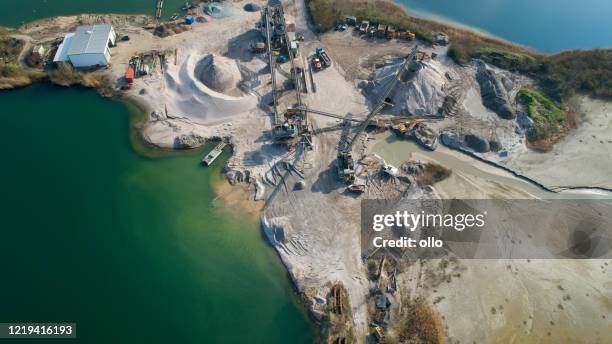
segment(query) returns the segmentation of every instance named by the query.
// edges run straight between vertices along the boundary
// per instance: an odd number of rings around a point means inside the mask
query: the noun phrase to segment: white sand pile
[[[216,92],[227,93],[236,87],[236,83],[240,80],[241,75],[235,61],[219,55],[213,54],[208,54],[197,63],[194,71],[197,78],[208,87]]]
[[[411,72],[406,73],[391,94],[391,102],[395,105],[385,111],[396,115],[436,116],[443,103],[445,96],[443,90],[443,86],[446,81],[444,74],[444,67],[435,60],[418,62],[414,64]],[[388,83],[392,81],[403,61],[401,60],[387,65],[377,70],[373,80],[370,84],[369,94],[371,101],[376,102],[387,87]]]
[[[146,93],[138,96],[159,114],[167,113],[169,117],[181,118],[185,121],[203,124],[209,124],[227,121],[236,116],[247,113],[257,109],[257,97],[249,94],[238,97],[219,92],[218,90],[226,91],[234,89],[240,74],[233,60],[216,56],[213,60],[211,66],[213,76],[203,75],[208,64],[204,63],[210,55],[204,55],[194,51],[185,53],[178,65],[168,64],[162,80],[140,85],[146,89]],[[228,66],[233,66],[237,69],[233,72],[227,72]]]

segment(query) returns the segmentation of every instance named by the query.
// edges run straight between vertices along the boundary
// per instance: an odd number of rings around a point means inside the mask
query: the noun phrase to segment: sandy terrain
[[[358,159],[371,150],[396,166],[409,159],[432,160],[453,170],[451,176],[431,189],[405,185],[390,178],[382,178],[375,168],[364,196],[350,194],[338,179],[335,163],[341,133],[338,129],[313,136],[313,151],[273,144],[270,134],[270,75],[265,54],[250,54],[248,44],[258,35],[253,29],[261,14],[242,11],[245,1],[227,2],[229,17],[193,25],[191,30],[163,39],[142,28],[148,19],[134,16],[111,17],[118,33],[132,37],[112,50],[113,64],[109,71],[119,87],[131,56],[155,50],[166,53],[166,64],[158,64],[151,74],[137,79],[124,96],[144,106],[149,116],[141,128],[144,139],[159,147],[175,148],[200,145],[213,136],[229,139],[235,152],[226,165],[228,176],[249,181],[230,188],[229,184],[215,185],[219,201],[254,216],[259,215],[265,232],[316,317],[332,283],[341,282],[347,290],[357,341],[364,343],[369,324],[368,297],[370,285],[360,253],[360,201],[364,198],[390,197],[405,192],[414,197],[479,198],[545,198],[553,195],[504,171],[444,147],[428,154],[404,142],[395,142],[389,135],[361,136],[352,151]],[[406,295],[426,297],[443,317],[452,343],[541,342],[605,342],[612,331],[608,316],[611,312],[612,286],[608,261],[490,261],[457,261],[451,268],[460,273],[448,282],[438,282],[435,276],[446,273],[435,261],[419,262],[398,277]],[[523,136],[516,131],[516,120],[506,120],[484,107],[474,65],[460,67],[451,62],[444,47],[423,47],[425,53],[437,52],[437,59],[424,61],[427,69],[413,79],[402,81],[394,98],[400,106],[387,112],[403,116],[405,111],[427,115],[437,111],[448,94],[457,101],[444,120],[430,122],[432,129],[475,133],[487,140],[497,139],[508,154],[488,153],[481,155],[550,186],[611,186],[612,110],[609,103],[581,99],[585,120],[548,154],[533,153],[525,147]],[[350,30],[317,36],[308,28],[304,1],[285,1],[285,13],[304,37],[297,63],[303,66],[316,47],[324,46],[333,60],[333,66],[312,75],[317,89],[301,96],[307,107],[362,119],[377,99],[376,87],[392,76],[393,66],[377,70],[383,61],[407,55],[414,43],[361,38]],[[491,68],[508,80],[507,92],[513,97],[521,86],[531,83],[528,79]],[[341,120],[309,114],[309,122],[315,129],[336,126]],[[280,109],[294,105],[296,98],[292,89],[284,89],[280,98]],[[56,33],[73,28],[78,17],[57,18]],[[287,63],[277,68],[277,83],[284,86],[290,73]],[[372,78],[373,93],[363,89],[363,81]],[[43,35],[38,27],[30,27],[28,32],[36,37]],[[254,203],[256,193],[266,199]]]
[[[224,206],[228,208],[238,216],[242,216],[246,215],[256,221],[259,219],[261,210],[263,209],[264,203],[263,201],[255,201],[254,199],[253,186],[248,184],[231,185],[225,181],[219,181],[218,183],[214,183],[213,187],[216,195],[215,201],[219,201]]]
[[[609,174],[612,169],[612,119],[612,103],[600,100],[595,100],[580,96],[577,100],[582,116],[581,124],[577,129],[571,130],[569,134],[554,146],[552,151],[545,153],[539,153],[523,148],[515,153],[504,165],[548,186],[556,188],[588,186],[612,189],[612,179]]]
[[[606,343],[611,326],[608,318],[611,310],[612,286],[609,275],[610,260],[460,260],[446,269],[440,269],[439,260],[424,261],[411,267],[401,278],[411,296],[422,296],[427,298],[444,317],[450,342],[505,343],[509,342],[532,343],[566,343],[585,342],[584,332],[590,334],[588,341],[595,343]],[[513,199],[543,197],[548,198],[562,196],[549,193],[516,178],[510,174],[451,150],[443,149],[439,152],[429,153],[405,141],[390,143],[387,139],[375,145],[372,149],[392,163],[405,159],[414,159],[434,161],[454,170],[451,177],[437,184],[435,188],[442,198],[496,198]],[[440,276],[455,276],[448,281]],[[451,271],[460,273],[455,275]]]
[[[366,333],[368,321],[367,304],[368,284],[359,250],[359,199],[344,194],[344,187],[335,177],[334,163],[340,132],[331,132],[315,138],[313,151],[301,156],[301,152],[286,152],[268,145],[265,130],[270,126],[269,117],[255,106],[241,106],[256,95],[265,97],[265,86],[241,96],[228,96],[209,89],[199,81],[195,68],[198,62],[206,53],[223,53],[223,46],[182,49],[176,66],[168,66],[161,90],[148,87],[144,97],[159,108],[164,104],[170,116],[152,121],[148,130],[150,141],[170,143],[180,133],[192,132],[202,136],[216,135],[233,137],[236,153],[228,165],[229,169],[249,172],[266,186],[268,197],[262,218],[264,230],[279,253],[297,287],[313,305],[328,292],[329,283],[342,282],[349,294],[354,324],[358,333]],[[610,288],[597,263],[583,263],[579,274],[573,265],[562,261],[542,262],[460,261],[461,276],[450,283],[432,287],[430,281],[422,280],[419,290],[408,289],[411,294],[425,296],[433,303],[440,294],[446,298],[434,305],[444,317],[449,338],[469,342],[545,341],[551,331],[551,340],[564,335],[549,322],[559,323],[559,329],[578,322],[583,329],[597,329],[590,338],[596,341],[605,337],[605,323],[579,320],[595,313],[606,313]],[[318,92],[303,96],[308,107],[340,114],[352,113],[356,117],[363,116],[370,101],[356,88],[359,79],[371,73],[373,64],[379,57],[405,55],[410,44],[381,43],[381,54],[355,63],[355,54],[342,45],[334,46],[334,38],[348,33],[336,33],[323,36],[321,43],[312,35],[301,47],[301,56],[307,56],[318,46],[325,46],[336,62],[333,68],[313,74]],[[543,191],[504,172],[442,147],[442,153],[454,158],[452,176],[436,187],[442,197],[483,197],[528,198],[541,195]],[[501,119],[482,105],[479,92],[473,80],[474,69],[454,71],[461,75],[467,75],[469,87],[460,95],[463,109],[454,117],[437,124],[439,128],[450,127],[468,128],[483,135],[507,136],[505,143],[521,144],[514,134],[514,122]],[[247,197],[242,189],[238,193],[220,189],[220,197],[233,207],[244,207]],[[562,285],[576,302],[563,301],[566,312],[556,308],[565,295],[550,294],[561,280],[567,282]],[[303,179],[297,174],[281,168],[281,176],[269,170],[280,163],[293,165],[303,172]],[[311,115],[315,127],[325,127],[337,124],[339,120]],[[586,283],[581,274],[592,274],[590,297],[579,295],[581,283]],[[377,44],[349,36],[351,43],[369,51]],[[439,272],[433,261],[417,266],[424,271]],[[206,109],[216,106],[226,106],[223,111],[210,111],[217,116],[208,119]],[[295,190],[296,182],[305,181],[305,190]],[[296,19],[298,30],[309,33],[300,21]],[[477,330],[473,329],[472,323],[488,323]],[[287,13],[299,13],[300,8],[288,7]],[[353,54],[353,59],[341,59],[342,54]],[[416,153],[415,157],[427,159],[427,155]],[[267,86],[266,73],[259,75]],[[447,68],[448,61],[441,59],[441,63]],[[264,180],[277,179],[273,185]],[[509,273],[507,264],[515,267]],[[415,275],[409,270],[406,277]],[[218,119],[226,124],[215,124]],[[345,40],[337,38],[338,45]],[[497,307],[494,315],[491,307]]]
[[[367,318],[363,299],[367,293],[367,282],[364,277],[358,240],[358,201],[342,202],[344,196],[338,191],[325,191],[329,189],[344,190],[332,171],[325,172],[335,160],[338,133],[331,133],[329,138],[323,137],[315,143],[315,152],[310,153],[305,166],[299,166],[305,173],[306,191],[291,191],[299,178],[287,176],[283,184],[270,185],[264,181],[273,177],[269,168],[281,162],[293,162],[296,154],[270,144],[266,131],[270,128],[270,116],[258,106],[268,98],[269,76],[263,56],[255,56],[235,51],[242,50],[249,40],[238,42],[232,36],[246,35],[259,18],[257,14],[223,19],[223,25],[200,25],[171,39],[159,39],[144,31],[135,34],[144,37],[144,41],[117,47],[113,59],[126,60],[140,50],[151,46],[161,50],[172,50],[178,46],[178,57],[175,62],[172,54],[164,70],[157,70],[153,75],[137,79],[129,92],[131,96],[146,104],[152,114],[143,131],[145,139],[159,146],[174,147],[177,137],[183,135],[232,137],[234,154],[228,163],[227,169],[249,174],[271,193],[262,221],[266,224],[282,227],[287,240],[275,244],[297,287],[310,297],[323,293],[326,283],[341,281],[347,288],[352,304],[354,319],[360,333],[366,333]],[[352,83],[347,82],[336,69],[332,68],[313,75],[318,91],[304,96],[304,102],[310,107],[340,114],[351,113],[362,116],[368,110],[364,99]],[[198,72],[198,64],[211,53],[232,57],[241,71],[248,70],[254,73],[242,73],[242,82],[248,76],[259,80],[248,93],[232,94],[211,89]],[[237,191],[226,186],[216,187],[220,198],[230,207],[243,209],[251,214],[259,209],[261,202],[250,205],[247,200],[252,198],[254,187],[250,187],[251,195],[239,184]],[[315,127],[323,128],[337,124],[338,120],[314,115],[311,120]],[[301,56],[312,53],[319,43],[312,41],[301,45]],[[328,221],[338,213],[355,215],[345,223]],[[291,93],[281,95],[281,107],[291,105]],[[112,71],[119,77],[127,65],[115,64]],[[296,25],[298,30],[309,33],[304,20],[297,20]],[[277,75],[279,85],[288,72],[284,65]],[[217,40],[206,40],[199,38],[203,34],[216,36]],[[300,8],[287,7],[287,15],[295,14]]]
[[[122,62],[145,47],[171,51],[178,47],[177,60],[172,55],[163,70],[137,81],[129,94],[147,103],[152,114],[143,132],[146,139],[160,146],[173,147],[179,135],[231,137],[235,152],[226,169],[249,175],[256,180],[257,186],[217,186],[218,198],[233,208],[242,209],[252,215],[258,212],[264,202],[251,202],[255,189],[265,189],[266,199],[261,219],[265,232],[316,316],[316,299],[324,298],[331,283],[342,282],[348,292],[354,325],[360,343],[369,323],[367,298],[369,286],[361,256],[359,240],[360,199],[346,194],[343,185],[337,180],[334,163],[341,132],[333,131],[314,137],[314,151],[287,151],[271,144],[266,132],[270,126],[270,117],[261,105],[269,102],[269,73],[261,56],[251,56],[243,50],[248,39],[236,40],[235,35],[246,37],[260,14],[245,14],[198,26],[171,39],[158,39],[145,32],[136,33],[144,41],[117,48],[116,58]],[[463,342],[558,342],[561,337],[570,342],[579,338],[567,330],[571,326],[590,332],[593,342],[602,341],[610,327],[601,316],[610,312],[610,284],[597,261],[584,262],[460,261],[456,265],[462,276],[441,284],[423,277],[440,273],[436,260],[419,264],[398,278],[411,296],[421,295],[429,299],[445,320],[449,338]],[[304,3],[298,0],[297,6],[286,6],[286,13],[295,19],[297,29],[305,34],[306,40],[301,46],[299,64],[319,46],[325,46],[335,63],[332,68],[313,74],[317,92],[305,94],[302,98],[309,107],[343,115],[350,113],[357,118],[363,117],[375,97],[364,95],[357,85],[372,74],[374,65],[384,58],[405,56],[411,47],[410,43],[367,41],[348,32],[327,34],[318,39],[310,32],[304,19]],[[472,66],[460,70],[443,56],[430,63],[441,71],[410,88],[413,95],[423,96],[420,102],[422,109],[434,95],[441,102],[441,91],[454,92],[460,105],[452,116],[433,125],[437,129],[469,130],[489,138],[498,138],[512,152],[519,152],[524,143],[516,133],[514,121],[503,120],[482,105]],[[381,155],[396,165],[409,158],[432,159],[453,169],[452,176],[435,187],[441,197],[507,198],[543,197],[544,191],[495,168],[448,149],[441,148],[432,156],[416,151],[410,156]],[[228,87],[213,90],[198,70],[201,62],[211,53],[232,58],[241,72],[241,81],[255,81],[247,92]],[[337,125],[339,120],[311,114],[310,120],[317,129]],[[367,192],[368,197],[387,197],[395,191],[382,183]],[[281,95],[281,108],[293,105],[291,91]],[[442,77],[447,70],[461,77],[461,81],[449,81]],[[125,67],[121,62],[113,67],[113,73],[121,74]],[[284,66],[277,75],[281,84],[288,72]],[[517,78],[514,91],[528,81]],[[201,34],[213,35],[219,39],[204,40]],[[296,189],[297,181],[304,181],[304,190]],[[433,90],[428,79],[438,80]],[[473,323],[488,324],[475,330]],[[530,166],[517,159],[516,166]],[[362,152],[364,147],[358,143],[357,151]],[[520,154],[514,153],[513,159],[522,158]],[[590,134],[594,127],[584,127]],[[445,50],[434,48],[442,55]]]
[[[424,287],[422,292],[433,302],[439,296],[445,297],[434,306],[445,316],[449,337],[457,340],[481,343],[608,343],[612,324],[609,319],[612,308],[610,296],[612,291],[608,270],[601,268],[611,261],[595,260],[468,260],[461,262],[461,275],[448,283],[444,282]],[[428,261],[429,268],[435,269],[436,261]]]

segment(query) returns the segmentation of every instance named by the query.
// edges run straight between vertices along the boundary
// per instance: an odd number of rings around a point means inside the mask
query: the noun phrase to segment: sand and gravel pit
[[[257,108],[257,100],[255,96],[245,94],[237,88],[237,84],[241,79],[240,73],[235,61],[216,54],[203,54],[196,51],[190,51],[185,56],[181,63],[176,65],[168,64],[164,73],[162,87],[149,87],[144,97],[148,98],[149,104],[158,104],[155,108],[162,109],[171,116],[178,117],[183,117],[189,120],[204,124],[222,121],[243,113],[249,112]]]
[[[214,91],[226,94],[231,94],[235,89],[238,82],[242,77],[235,61],[219,55],[213,54],[208,54],[198,61],[195,67],[194,73],[198,80]]]

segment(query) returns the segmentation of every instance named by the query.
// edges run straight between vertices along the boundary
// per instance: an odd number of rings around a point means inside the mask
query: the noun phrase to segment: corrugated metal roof
[[[104,53],[108,43],[108,38],[113,26],[109,24],[99,24],[95,25],[78,26],[75,35],[68,51],[68,55],[73,55],[91,53]]]
[[[72,41],[72,40],[75,35],[74,33],[68,33],[64,38],[64,39],[58,48],[53,60],[55,62],[63,62],[68,61],[67,53],[71,45]]]

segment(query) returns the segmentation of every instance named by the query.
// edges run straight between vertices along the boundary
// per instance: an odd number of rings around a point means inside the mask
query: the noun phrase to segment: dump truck
[[[313,56],[312,61],[312,65],[314,70],[317,71],[326,68],[330,67],[332,64],[331,58],[329,56],[323,48],[319,47],[320,48],[316,48],[315,53]]]
[[[317,48],[314,55],[312,56],[311,60],[311,64],[314,71],[319,71],[323,69],[327,68],[331,66],[332,62],[329,56],[325,51],[323,48]]]

